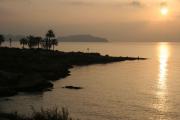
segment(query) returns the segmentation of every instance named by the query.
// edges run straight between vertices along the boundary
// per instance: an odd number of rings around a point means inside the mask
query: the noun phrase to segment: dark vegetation
[[[53,31],[51,30],[49,30],[46,34],[45,38],[39,37],[41,36],[34,36],[30,35],[25,38],[21,38],[20,41],[21,46],[22,44],[22,48],[25,48],[27,45],[30,49],[35,48],[41,48],[39,47],[49,50],[52,48],[54,51],[55,46],[59,45],[58,44],[58,42],[56,38],[54,37],[56,37]]]
[[[17,112],[9,114],[4,113],[0,113],[0,119],[3,120],[74,120],[76,119],[72,119],[69,115],[69,113],[67,109],[63,108],[60,110],[59,110],[56,108],[52,109],[46,109],[48,110],[41,109],[38,113],[38,111],[33,110],[32,115],[30,115],[30,117],[25,116],[21,115],[20,116]]]
[[[1,45],[5,40],[4,36],[2,35],[0,35],[0,47]]]

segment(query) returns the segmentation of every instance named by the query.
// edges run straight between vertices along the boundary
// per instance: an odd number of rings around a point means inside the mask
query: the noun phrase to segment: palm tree
[[[27,45],[28,42],[26,38],[22,38],[21,40],[20,38],[20,45],[22,45],[23,50],[24,48],[24,46]]]
[[[36,46],[37,46],[37,42],[35,37],[31,35],[30,34],[27,38],[27,44],[31,50],[33,48]]]
[[[56,46],[58,45],[58,43],[57,39],[52,39],[51,43],[53,47],[53,52],[55,47]]]
[[[51,48],[51,43],[47,41],[49,40],[46,38],[44,38],[41,42],[41,46],[46,49],[49,50],[47,49]]]
[[[42,43],[42,38],[40,37],[35,37],[35,41],[37,46],[38,46],[38,50],[40,46],[41,41]]]
[[[11,49],[12,40],[13,39],[9,38],[9,46]]]
[[[1,45],[5,40],[4,36],[2,35],[0,35],[0,47]]]
[[[45,38],[46,44],[47,49],[49,49],[49,51],[52,45],[52,39],[56,38],[55,37],[55,35],[53,31],[51,30],[49,30],[46,34],[46,40]]]

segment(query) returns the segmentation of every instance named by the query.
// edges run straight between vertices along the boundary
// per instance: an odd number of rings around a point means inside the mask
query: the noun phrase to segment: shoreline
[[[28,92],[45,91],[53,89],[53,81],[59,80],[64,78],[70,75],[70,71],[69,69],[74,67],[75,66],[84,66],[94,64],[105,64],[115,62],[119,62],[133,60],[146,60],[146,58],[134,57],[114,57],[107,55],[104,56],[98,53],[92,53],[74,52],[70,52],[52,51],[41,49],[29,49],[9,48],[4,47],[0,49],[0,62],[0,98],[3,97],[7,97],[12,96],[18,94],[18,92]]]

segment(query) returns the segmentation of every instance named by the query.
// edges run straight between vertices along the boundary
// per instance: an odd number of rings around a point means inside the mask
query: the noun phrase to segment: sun
[[[169,9],[166,7],[162,7],[160,10],[161,15],[166,16],[168,15]]]

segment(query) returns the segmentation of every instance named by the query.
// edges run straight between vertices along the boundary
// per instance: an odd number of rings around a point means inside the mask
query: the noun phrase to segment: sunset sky
[[[176,41],[180,41],[180,6],[180,0],[97,0],[32,0],[0,0],[0,33],[5,34],[21,34],[26,35],[30,33],[37,35],[43,35],[49,29],[53,29],[57,35],[61,36],[75,34],[90,34],[103,37],[113,41]]]

